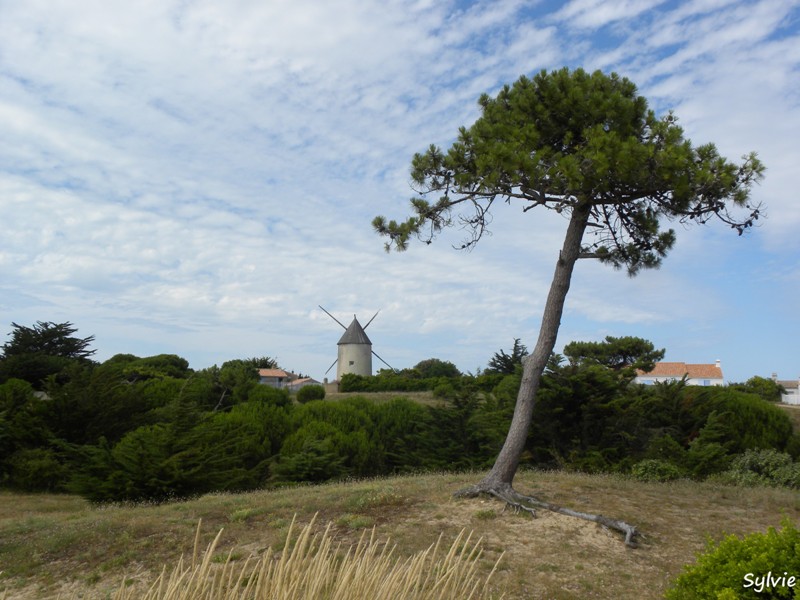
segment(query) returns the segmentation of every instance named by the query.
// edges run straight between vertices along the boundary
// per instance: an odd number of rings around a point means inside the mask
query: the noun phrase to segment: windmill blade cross
[[[322,310],[335,321],[344,329],[347,330],[347,327],[344,325],[329,312],[320,305],[317,306]]]
[[[329,367],[326,371],[325,374],[326,376],[328,373],[333,367],[337,362],[338,361],[338,357]]]
[[[375,314],[366,324],[363,328],[364,329],[366,329],[372,321],[376,318],[380,311],[379,309]]]
[[[395,369],[390,365],[383,359],[373,350],[372,353],[375,356],[388,367],[394,371]]]

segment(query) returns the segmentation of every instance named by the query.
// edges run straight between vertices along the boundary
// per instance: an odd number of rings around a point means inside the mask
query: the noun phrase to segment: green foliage
[[[291,394],[285,389],[280,389],[267,385],[258,385],[251,389],[248,398],[251,401],[263,402],[269,404],[279,407],[286,407],[292,404]]]
[[[144,358],[137,358],[127,362],[123,370],[124,375],[131,381],[137,381],[146,379],[170,377],[175,378],[185,378],[190,376],[191,372],[188,361],[181,357],[171,354],[163,354]]]
[[[511,375],[515,373],[519,367],[521,367],[523,358],[528,354],[527,348],[521,343],[519,338],[515,338],[513,344],[510,354],[506,354],[502,349],[494,354],[488,363],[487,372],[505,375]]]
[[[771,379],[764,378],[757,376],[753,376],[744,383],[734,383],[729,385],[730,388],[757,395],[763,399],[770,402],[780,402],[785,390],[781,385]]]
[[[725,538],[717,545],[709,544],[705,553],[698,556],[696,563],[686,567],[665,596],[670,600],[712,600],[746,598],[774,599],[799,597],[800,582],[795,579],[791,587],[783,575],[799,577],[800,571],[800,533],[794,524],[786,519],[780,530],[770,529],[765,533],[754,533],[740,538],[732,535]],[[764,581],[767,576],[772,576],[772,582]]]
[[[773,450],[749,450],[733,459],[729,469],[719,475],[717,479],[722,482],[736,485],[759,486],[782,486],[800,488],[800,463],[795,463],[790,455]]]
[[[2,345],[3,358],[20,355],[31,354],[41,354],[49,356],[56,356],[81,360],[90,358],[96,351],[87,349],[94,340],[94,336],[79,338],[72,336],[78,330],[69,322],[62,323],[44,322],[38,321],[34,326],[26,327],[12,322],[11,340]]]
[[[433,389],[433,393],[434,397],[442,399],[446,398],[450,398],[456,395],[456,390],[454,386],[450,383],[440,383]]]
[[[420,378],[425,379],[445,377],[443,378],[456,378],[461,376],[461,373],[453,363],[436,358],[431,358],[419,362],[411,369],[418,374]]]
[[[18,450],[8,458],[7,463],[9,478],[13,483],[14,487],[21,490],[33,492],[48,492],[63,491],[63,487],[68,475],[63,456],[52,448],[37,447],[39,448],[22,448]]]
[[[656,459],[645,459],[634,464],[631,468],[631,476],[638,480],[649,482],[663,482],[670,481],[681,478],[684,474],[682,470],[674,464],[667,461]]]
[[[343,374],[338,387],[340,392],[374,392],[397,391],[423,391],[432,390],[442,384],[457,386],[459,379],[451,376],[421,378],[419,372],[415,370],[396,372],[385,370],[374,376],[365,376],[353,374]]]
[[[73,335],[77,330],[70,322],[56,323],[38,321],[34,326],[28,327],[12,323],[11,339],[3,344],[0,359],[0,383],[12,378],[22,379],[29,382],[37,389],[42,389],[48,377],[58,376],[72,364],[88,364],[95,350],[89,350],[89,345],[94,341],[94,337],[79,338]]]
[[[486,231],[493,202],[500,199],[521,205],[524,210],[538,206],[571,213],[581,204],[590,209],[589,224],[595,240],[584,247],[587,254],[634,274],[643,268],[656,268],[675,242],[674,230],[660,231],[662,217],[703,223],[714,216],[741,233],[760,216],[760,207],[748,203],[750,187],[762,178],[764,167],[752,153],[739,165],[722,158],[712,144],[693,147],[671,113],[658,119],[630,80],[616,75],[565,69],[550,72],[542,71],[532,78],[524,76],[492,98],[484,94],[479,100],[482,114],[472,126],[460,128],[456,142],[445,152],[433,145],[413,157],[411,175],[420,196],[411,199],[413,215],[401,223],[378,215],[372,223],[377,232],[389,238],[385,249],[404,250],[413,236],[429,242],[445,227],[462,222],[469,235],[461,247],[472,247]],[[741,220],[730,213],[731,206],[744,207],[748,212]]]
[[[652,370],[656,362],[662,359],[665,353],[664,349],[656,350],[651,342],[641,338],[628,336],[616,338],[608,335],[603,342],[571,342],[564,347],[564,354],[573,365],[592,364],[597,364],[605,366],[615,371],[628,370],[633,377],[635,369]]]
[[[315,400],[323,400],[326,395],[325,388],[320,385],[305,385],[297,392],[296,397],[297,401],[302,404]]]

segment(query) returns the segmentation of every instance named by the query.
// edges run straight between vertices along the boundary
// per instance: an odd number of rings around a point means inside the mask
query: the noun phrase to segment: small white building
[[[714,364],[689,364],[682,362],[657,362],[652,370],[648,372],[638,370],[635,382],[640,384],[651,385],[658,382],[680,381],[686,376],[688,385],[701,386],[724,386],[724,380],[720,360],[716,360]]]
[[[781,402],[793,405],[800,405],[800,378],[793,380],[777,380],[777,373],[772,373],[772,380],[783,387],[785,391],[782,395]]]

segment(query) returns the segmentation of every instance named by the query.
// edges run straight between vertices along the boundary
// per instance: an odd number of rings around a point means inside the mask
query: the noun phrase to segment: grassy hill
[[[638,550],[626,548],[618,535],[590,523],[544,511],[536,518],[503,510],[503,505],[493,500],[454,500],[451,492],[476,480],[478,474],[433,474],[299,487],[242,494],[213,494],[186,501],[152,505],[94,507],[73,496],[0,494],[0,598],[5,588],[8,598],[105,597],[124,580],[131,586],[145,586],[166,564],[171,568],[182,554],[191,554],[198,521],[202,519],[202,547],[224,528],[217,551],[221,563],[231,550],[234,561],[281,548],[293,515],[304,525],[318,512],[317,528],[333,522],[333,535],[345,543],[356,542],[365,529],[375,527],[379,539],[391,538],[397,545],[396,556],[404,557],[428,547],[442,534],[447,545],[465,528],[484,540],[480,569],[487,575],[501,553],[506,552],[490,583],[495,592],[509,598],[602,598],[627,599],[660,598],[672,578],[705,547],[707,539],[719,540],[724,533],[743,534],[779,525],[783,516],[800,519],[800,497],[794,490],[737,488],[684,481],[665,484],[647,484],[613,476],[526,472],[519,474],[515,486],[549,501],[620,518],[637,525],[646,536]]]

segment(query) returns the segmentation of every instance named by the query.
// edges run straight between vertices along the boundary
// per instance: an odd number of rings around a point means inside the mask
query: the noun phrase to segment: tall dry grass
[[[181,559],[170,572],[165,566],[160,575],[145,593],[122,586],[113,596],[114,600],[232,600],[237,599],[268,600],[373,600],[402,598],[406,600],[425,599],[461,600],[489,598],[488,583],[497,566],[484,579],[477,574],[481,540],[473,543],[471,535],[462,531],[448,548],[443,547],[441,538],[428,548],[405,559],[397,558],[389,540],[382,543],[376,540],[374,528],[368,537],[365,531],[357,545],[344,548],[333,540],[329,526],[321,533],[313,533],[314,523],[313,519],[294,537],[295,522],[291,524],[281,556],[276,557],[271,549],[257,558],[248,558],[240,567],[232,560],[233,550],[223,565],[214,564],[213,558],[222,530],[200,557],[198,552],[200,525],[195,538],[195,547],[191,562]]]

